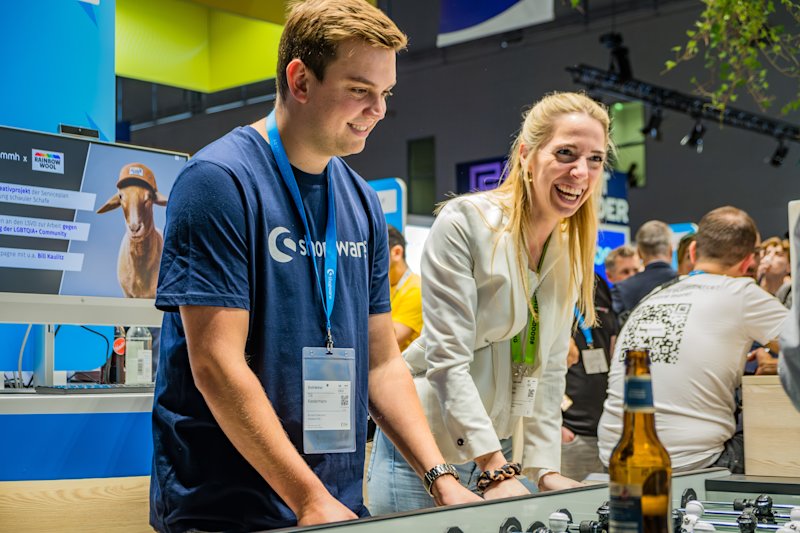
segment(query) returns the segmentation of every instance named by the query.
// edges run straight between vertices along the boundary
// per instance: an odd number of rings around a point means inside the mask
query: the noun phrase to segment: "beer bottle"
[[[609,533],[671,533],[671,463],[669,455],[657,436],[655,425],[655,412],[650,371],[649,351],[645,349],[626,350],[626,364],[623,431],[620,440],[609,458],[610,498]]]

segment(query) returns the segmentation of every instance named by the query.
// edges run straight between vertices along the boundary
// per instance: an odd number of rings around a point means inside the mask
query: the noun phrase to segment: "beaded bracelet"
[[[482,493],[494,482],[512,478],[521,473],[521,467],[519,463],[508,463],[499,468],[501,469],[483,471],[480,475],[477,482],[477,490]]]

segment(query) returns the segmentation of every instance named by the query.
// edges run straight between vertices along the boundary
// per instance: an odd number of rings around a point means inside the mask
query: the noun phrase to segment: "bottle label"
[[[140,383],[143,383],[147,384],[152,382],[152,350],[148,349],[144,349],[139,351],[139,371]]]
[[[643,533],[642,500],[642,486],[634,484],[623,484],[611,482],[609,485],[610,496],[609,507],[609,531],[612,533]]]
[[[143,341],[128,340],[127,343],[127,351],[125,359],[125,384],[144,384],[152,382],[152,350],[143,348],[148,344]]]
[[[626,376],[625,382],[624,410],[628,412],[655,413],[651,378],[648,374],[642,376]]]
[[[125,355],[125,349],[126,339],[123,337],[116,337],[113,342],[113,351],[118,355]]]

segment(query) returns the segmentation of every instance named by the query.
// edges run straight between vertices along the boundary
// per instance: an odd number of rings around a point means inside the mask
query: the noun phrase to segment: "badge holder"
[[[594,348],[590,347],[582,351],[581,354],[585,371],[588,375],[605,373],[609,372],[608,364],[604,349],[600,348]]]
[[[538,370],[540,363],[535,355],[538,348],[538,324],[534,322],[529,322],[527,330],[511,339],[512,365],[512,387],[511,416],[532,417],[534,413],[535,398],[538,387]]]
[[[512,416],[532,417],[534,413],[534,407],[536,392],[538,388],[538,377],[536,377],[536,368],[523,364],[514,364],[512,372],[512,397],[511,412]]]
[[[302,354],[303,398],[303,450],[305,454],[342,453],[349,453],[356,451],[355,411],[354,407],[355,381],[355,350],[350,348],[304,347]]]
[[[539,325],[538,318],[539,308],[535,290],[531,298],[531,306],[537,318],[535,320],[533,314],[529,313],[526,327],[511,339],[512,371],[512,387],[511,416],[532,417],[534,413],[535,398],[538,387],[538,370],[541,365],[537,355],[539,351]],[[542,263],[549,241],[549,236],[546,242],[538,265],[537,272],[541,271]]]

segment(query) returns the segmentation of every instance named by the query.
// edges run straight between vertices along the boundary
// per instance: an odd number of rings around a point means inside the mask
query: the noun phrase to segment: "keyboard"
[[[36,393],[43,394],[104,394],[127,393],[153,393],[154,389],[154,384],[107,384],[85,383],[75,383],[71,384],[47,386],[35,386]]]

